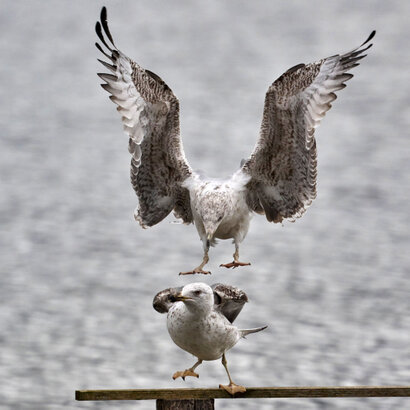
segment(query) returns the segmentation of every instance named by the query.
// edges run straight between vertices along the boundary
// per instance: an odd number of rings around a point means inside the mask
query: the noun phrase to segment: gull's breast
[[[240,337],[237,328],[231,325],[218,314],[213,311],[205,317],[196,317],[189,312],[184,306],[179,306],[181,302],[174,305],[170,310],[168,314],[167,323],[169,333],[174,343],[184,350],[203,360],[215,360],[220,358],[224,352],[228,350],[236,344]]]

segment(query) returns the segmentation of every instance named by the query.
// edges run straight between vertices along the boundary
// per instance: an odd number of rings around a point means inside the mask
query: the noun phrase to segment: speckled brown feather
[[[97,22],[96,31],[100,40],[110,52],[111,56],[103,51],[102,46],[97,43],[97,47],[105,56],[111,60],[111,64],[98,60],[114,74],[98,74],[106,83],[101,86],[111,94],[110,99],[118,105],[117,109],[121,116],[125,132],[129,135],[129,151],[132,155],[130,172],[131,182],[139,200],[139,207],[135,215],[136,220],[144,227],[155,225],[163,219],[173,210],[176,217],[181,218],[185,224],[193,221],[189,200],[189,194],[186,188],[181,187],[181,183],[193,173],[185,157],[179,133],[179,102],[171,90],[160,77],[151,71],[142,68],[116,48],[106,20],[107,13],[104,6],[101,13],[101,23]]]
[[[368,39],[359,47],[343,55],[336,55],[311,64],[300,64],[291,68],[274,82],[267,91],[259,139],[251,156],[243,165],[242,170],[252,177],[248,184],[247,201],[249,208],[258,213],[265,214],[269,222],[280,222],[284,219],[294,220],[303,214],[316,196],[317,158],[316,142],[314,136],[314,131],[327,111],[331,108],[331,102],[336,99],[335,91],[345,88],[345,82],[354,76],[346,71],[358,65],[358,61],[364,57],[364,53],[372,44],[363,48],[373,37],[376,32],[372,32]]]
[[[233,286],[218,283],[211,286],[214,292],[215,305],[222,314],[223,314],[232,324],[241,311],[244,305],[244,304],[248,302],[248,298],[245,292],[238,288]]]
[[[221,313],[222,313],[232,324],[242,309],[244,304],[248,302],[248,298],[245,292],[234,286],[218,283],[211,285],[211,287],[214,293],[215,309]],[[174,302],[171,297],[176,296],[182,289],[181,286],[176,288],[168,288],[161,291],[156,294],[153,300],[153,308],[160,313],[167,313]]]
[[[192,171],[185,157],[180,136],[179,121],[179,102],[167,84],[156,74],[141,67],[118,50],[109,31],[105,7],[101,13],[101,22],[96,23],[96,31],[101,43],[96,45],[109,62],[99,60],[109,72],[98,74],[105,82],[102,87],[111,94],[110,98],[118,107],[125,130],[129,137],[129,151],[132,155],[131,166],[131,182],[139,200],[139,207],[133,215],[143,228],[154,225],[162,220],[173,210],[175,215],[186,223],[192,223],[195,217],[195,225],[203,243],[204,257],[199,267],[184,273],[207,273],[202,268],[209,261],[208,253],[210,245],[214,245],[216,239],[233,239],[235,244],[234,263],[239,263],[239,245],[244,239],[249,228],[251,212],[263,213],[269,222],[281,222],[286,219],[291,221],[303,215],[316,196],[317,152],[314,131],[336,98],[335,92],[344,88],[346,83],[352,76],[348,71],[358,65],[365,52],[372,44],[366,45],[374,36],[375,32],[359,47],[343,55],[335,55],[311,64],[299,64],[289,69],[271,85],[267,91],[259,139],[249,159],[227,180],[208,179]],[[233,267],[232,262],[221,266]]]
[[[161,291],[156,294],[153,300],[153,307],[157,312],[162,313],[167,313],[174,302],[173,298],[172,297],[177,295],[182,289],[182,287],[177,287],[175,288],[168,288]]]

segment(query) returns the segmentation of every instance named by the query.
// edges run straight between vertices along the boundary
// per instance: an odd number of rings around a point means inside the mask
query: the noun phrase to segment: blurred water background
[[[217,267],[231,260],[233,246],[226,240],[211,250],[211,277],[178,277],[177,273],[197,265],[203,255],[196,228],[169,224],[172,218],[144,232],[132,219],[137,202],[129,181],[129,156],[119,117],[95,73],[103,70],[96,60],[94,25],[104,2],[64,1],[55,2],[2,0],[0,9],[1,35],[0,167],[1,175],[0,218],[1,275],[0,280],[0,409],[153,409],[154,402],[84,403],[74,402],[74,389],[113,388],[214,387],[227,379],[220,361],[206,362],[199,368],[200,380],[172,381],[172,372],[191,366],[195,359],[175,346],[166,333],[165,319],[150,307],[154,293],[164,288],[194,281],[223,282],[242,287],[251,299],[236,322],[244,328],[269,324],[269,329],[240,342],[227,356],[234,381],[250,386],[357,385],[397,385],[410,383],[410,265],[409,204],[410,166],[409,27],[410,3],[401,1],[284,2],[278,1],[107,1],[109,22],[117,45],[138,63],[162,76],[180,99],[182,133],[186,154],[193,167],[203,169],[211,176],[227,176],[239,167],[240,159],[248,156],[257,138],[266,88],[289,67],[352,49],[366,39],[371,30],[377,29],[373,47],[316,132],[319,156],[318,197],[304,217],[293,224],[273,225],[256,215],[242,247],[241,258],[253,266],[230,271]],[[409,399],[389,398],[385,399],[312,399],[217,401],[217,409],[402,409],[410,407]]]

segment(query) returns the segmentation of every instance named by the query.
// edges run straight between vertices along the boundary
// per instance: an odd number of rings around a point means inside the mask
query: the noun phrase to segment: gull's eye
[[[217,221],[220,222],[223,218],[223,216],[220,216]]]
[[[195,296],[199,296],[202,292],[201,290],[197,290],[193,292]]]

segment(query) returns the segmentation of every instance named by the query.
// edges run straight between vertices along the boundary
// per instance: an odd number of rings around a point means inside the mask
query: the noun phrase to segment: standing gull
[[[192,270],[180,274],[207,273],[203,268],[209,260],[208,253],[210,246],[215,244],[217,239],[232,239],[235,245],[234,260],[221,266],[232,268],[250,264],[239,261],[239,245],[247,234],[252,212],[265,215],[269,222],[280,223],[284,220],[292,221],[302,216],[316,196],[317,156],[314,132],[336,98],[335,92],[344,88],[346,82],[354,76],[347,71],[358,65],[360,60],[367,55],[363,53],[373,45],[369,43],[375,34],[374,30],[365,42],[353,50],[344,54],[331,56],[310,64],[299,64],[289,69],[269,87],[266,96],[260,133],[254,149],[249,158],[242,161],[240,169],[227,180],[208,179],[193,171],[185,156],[180,135],[179,118],[179,101],[168,86],[159,76],[137,64],[117,48],[108,27],[106,7],[102,7],[101,22],[96,23],[96,31],[102,44],[95,44],[110,62],[99,60],[111,73],[97,74],[106,82],[101,86],[111,94],[110,98],[118,107],[125,131],[129,138],[129,151],[131,155],[131,183],[138,197],[139,205],[133,215],[143,228],[152,226],[163,220],[171,211],[186,224],[194,223],[203,244],[204,252],[202,263]]]
[[[231,324],[241,311],[248,298],[243,291],[233,286],[218,284],[210,286],[204,283],[192,283],[183,287],[166,289],[158,293],[153,300],[153,306],[160,313],[167,313],[167,323],[168,331],[173,341],[180,347],[198,358],[197,362],[190,368],[183,371],[174,372],[173,379],[180,377],[184,379],[188,376],[199,377],[195,370],[204,360],[216,360],[221,358],[229,379],[229,385],[220,385],[219,387],[224,389],[233,395],[239,392],[246,392],[245,387],[237,385],[233,382],[228,369],[225,354],[231,348],[242,338],[249,334],[264,330],[267,326],[251,329],[241,330]]]

